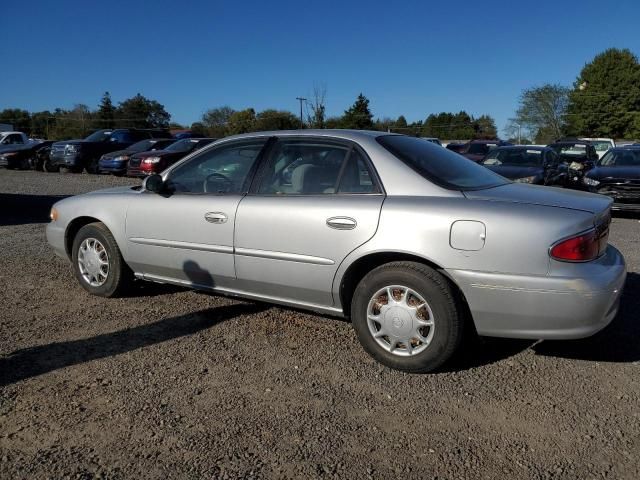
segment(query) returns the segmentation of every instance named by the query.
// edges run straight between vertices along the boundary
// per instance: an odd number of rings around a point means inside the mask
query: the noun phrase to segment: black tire
[[[61,168],[57,165],[53,165],[50,161],[51,160],[46,159],[43,163],[43,170],[46,172],[50,173],[59,172]]]
[[[86,169],[87,173],[92,174],[99,174],[99,160],[98,158],[94,158],[89,160],[86,165]]]
[[[94,295],[105,297],[116,297],[121,295],[129,289],[134,278],[133,273],[122,257],[121,253],[113,236],[106,226],[100,222],[96,222],[84,226],[78,232],[73,240],[72,255],[73,269],[76,277],[82,287],[90,293]],[[108,271],[106,279],[102,285],[96,286],[90,284],[83,276],[78,261],[80,247],[86,239],[97,239],[106,251],[108,258]]]
[[[392,262],[376,268],[367,274],[356,287],[351,306],[351,320],[359,340],[363,347],[374,359],[393,369],[413,373],[426,373],[436,370],[449,360],[459,347],[463,338],[464,324],[464,307],[446,278],[433,269],[423,264],[415,262]],[[412,289],[427,302],[433,313],[434,328],[431,340],[424,350],[409,356],[402,356],[388,351],[379,344],[370,331],[367,318],[369,302],[379,290],[391,285],[401,285]]]

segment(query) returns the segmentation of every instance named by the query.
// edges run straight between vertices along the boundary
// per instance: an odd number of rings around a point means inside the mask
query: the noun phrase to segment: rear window
[[[448,189],[463,190],[476,190],[494,187],[508,183],[505,178],[478,164],[458,154],[417,138],[398,135],[377,136],[377,141],[386,149],[425,178],[434,183]]]

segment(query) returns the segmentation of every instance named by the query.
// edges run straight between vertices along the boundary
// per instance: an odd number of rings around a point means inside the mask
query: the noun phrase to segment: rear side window
[[[373,179],[365,161],[357,150],[347,145],[311,140],[280,140],[274,147],[265,166],[257,193],[262,194],[291,195],[324,195],[340,193],[378,193],[379,189]]]
[[[426,179],[444,188],[456,190],[476,190],[494,187],[508,183],[505,178],[480,165],[458,154],[417,138],[398,135],[385,135],[377,137],[377,140],[383,147]]]

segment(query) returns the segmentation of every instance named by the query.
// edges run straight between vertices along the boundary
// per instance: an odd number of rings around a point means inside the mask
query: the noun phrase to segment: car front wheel
[[[351,307],[351,320],[360,342],[366,351],[374,358],[388,367],[407,372],[424,373],[438,369],[454,354],[461,342],[464,324],[460,302],[446,279],[432,268],[416,262],[393,262],[375,268],[362,279],[355,290]]]
[[[133,280],[133,273],[125,262],[113,236],[104,224],[99,222],[86,225],[79,230],[74,240],[72,256],[74,273],[83,288],[94,295],[105,297],[115,297],[125,292]]]

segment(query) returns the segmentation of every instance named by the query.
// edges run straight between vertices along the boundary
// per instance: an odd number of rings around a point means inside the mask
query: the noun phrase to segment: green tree
[[[202,122],[195,122],[191,124],[190,128],[191,132],[195,134],[195,135],[202,136],[202,137],[207,136],[207,130],[205,126]]]
[[[256,124],[256,116],[253,108],[249,108],[244,110],[235,112],[229,117],[227,128],[227,134],[230,135],[245,133],[254,131]]]
[[[306,102],[307,112],[307,121],[311,129],[312,128],[316,128],[320,129],[325,128],[326,109],[325,105],[327,88],[326,89],[326,84],[315,84],[313,90],[311,100]]]
[[[31,115],[31,136],[38,138],[42,138],[49,139],[55,123],[52,112],[45,110],[46,111],[34,112]]]
[[[342,128],[342,119],[341,117],[337,117],[333,116],[335,117],[330,117],[325,120],[325,128],[330,129],[337,129]]]
[[[117,112],[117,117],[122,118],[121,122],[126,126],[134,128],[168,128],[171,115],[165,110],[164,106],[155,100],[150,100],[138,93],[133,97],[120,102]]]
[[[24,132],[30,135],[31,127],[31,114],[26,110],[15,108],[10,108],[0,111],[0,123],[11,124],[14,130]]]
[[[546,84],[523,90],[519,98],[519,105],[514,118],[510,119],[505,129],[514,138],[518,136],[527,135],[542,139],[542,143],[547,143],[564,135],[564,127],[569,95],[569,89],[559,84]]]
[[[361,130],[374,128],[373,116],[369,108],[369,101],[361,92],[352,106],[344,112],[341,123],[343,128],[350,129],[357,129]]]
[[[219,138],[223,137],[227,134],[229,121],[231,117],[235,112],[230,106],[222,106],[207,110],[202,116],[201,122],[207,130],[207,134],[215,138]]]
[[[273,109],[267,109],[257,114],[255,124],[253,128],[256,131],[281,130],[291,130],[299,128],[300,123],[299,118],[289,111],[281,111]]]
[[[112,102],[111,97],[108,91],[104,93],[104,94],[99,105],[96,115],[98,122],[98,126],[101,128],[114,128],[115,124],[114,117],[115,119],[116,109]]]
[[[619,138],[634,138],[640,136],[640,75],[640,65],[636,56],[630,50],[613,48],[596,55],[592,61],[584,66],[576,80],[569,95],[567,126],[570,135]]]
[[[475,131],[474,138],[477,139],[493,139],[497,138],[497,130],[494,119],[488,115],[482,115],[473,121]]]

